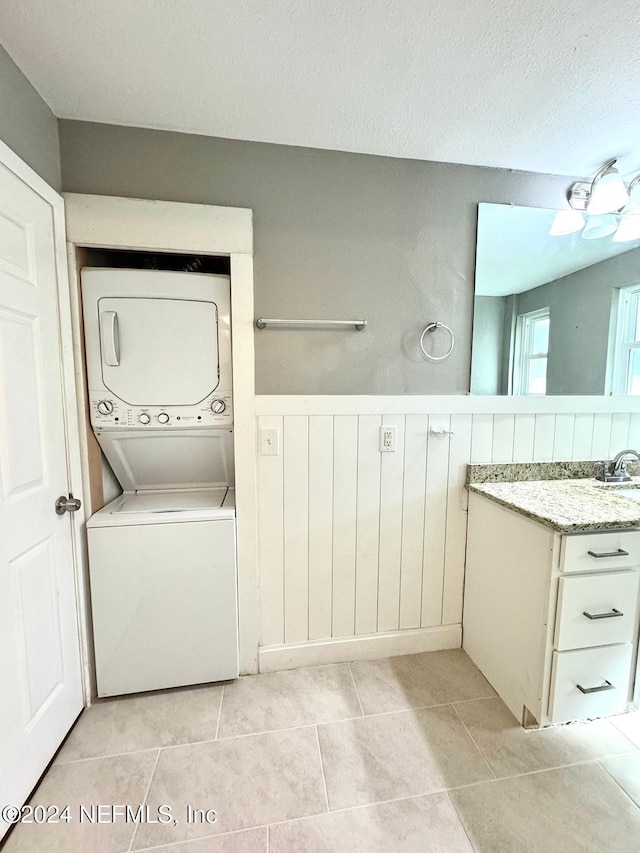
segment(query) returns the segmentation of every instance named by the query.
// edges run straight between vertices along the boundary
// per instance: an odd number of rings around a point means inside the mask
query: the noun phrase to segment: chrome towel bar
[[[367,324],[367,320],[311,320],[269,319],[261,318],[256,321],[256,328],[263,329],[270,327],[277,328],[286,328],[284,327],[298,328],[302,327],[310,329],[327,329],[331,327],[347,327],[352,326],[359,330],[364,330]]]

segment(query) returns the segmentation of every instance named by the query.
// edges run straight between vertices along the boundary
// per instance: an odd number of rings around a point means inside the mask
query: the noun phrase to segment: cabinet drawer
[[[555,631],[555,648],[559,651],[584,648],[602,645],[632,642],[634,634],[640,579],[640,574],[636,572],[612,572],[603,574],[560,578]]]
[[[573,651],[553,652],[553,661],[549,716],[552,724],[617,713],[626,711],[631,670],[632,646],[628,644]]]
[[[577,572],[600,571],[610,569],[617,569],[640,565],[640,531],[610,531],[612,532],[575,535],[566,535],[562,537],[560,568],[562,572]]]

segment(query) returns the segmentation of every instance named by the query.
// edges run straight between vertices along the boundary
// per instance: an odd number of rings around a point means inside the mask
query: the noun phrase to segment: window
[[[515,368],[514,373],[514,393],[522,395],[545,395],[546,391],[549,334],[550,320],[549,309],[545,308],[518,316],[516,326]]]
[[[640,396],[640,283],[620,289],[616,340],[614,362],[614,375],[613,388],[614,394]]]

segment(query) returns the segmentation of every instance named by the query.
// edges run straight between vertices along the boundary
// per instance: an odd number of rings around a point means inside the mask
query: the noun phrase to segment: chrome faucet
[[[605,482],[626,482],[632,480],[627,472],[626,467],[629,456],[633,456],[636,460],[640,461],[640,453],[632,449],[628,449],[620,452],[608,463],[603,463],[603,472],[595,478]]]

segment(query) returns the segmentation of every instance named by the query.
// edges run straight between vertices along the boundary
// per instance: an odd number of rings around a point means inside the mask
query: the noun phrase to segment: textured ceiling
[[[624,155],[624,172],[640,168],[640,2],[633,0],[588,3],[581,0],[217,0],[2,0],[0,7],[0,41],[59,117],[175,130],[233,138],[571,175],[592,173],[609,156]]]
[[[482,203],[479,204],[475,293],[480,296],[503,296],[526,291],[618,255],[639,248],[640,240],[627,243],[615,243],[612,236],[586,241],[580,232],[560,237],[549,236],[549,231],[555,215],[554,210]]]

